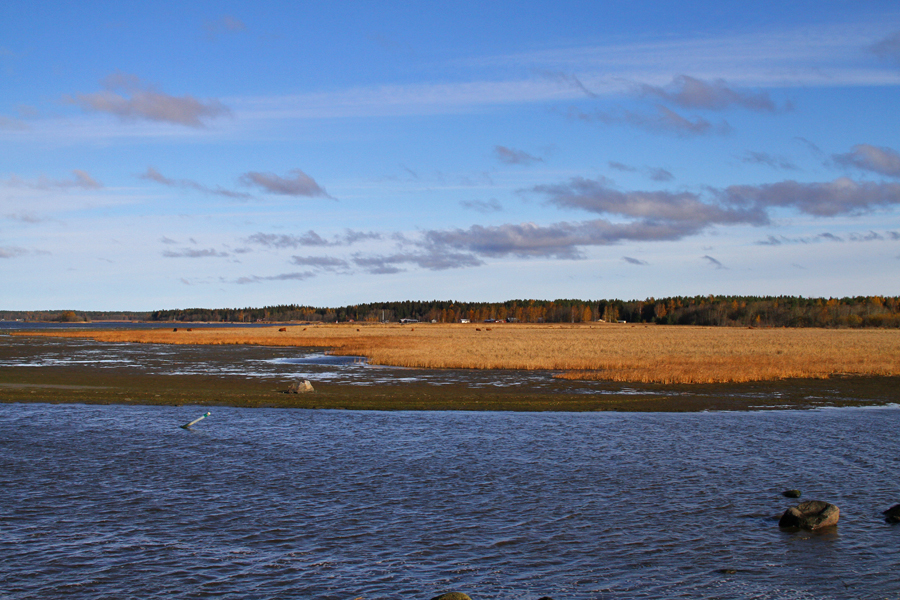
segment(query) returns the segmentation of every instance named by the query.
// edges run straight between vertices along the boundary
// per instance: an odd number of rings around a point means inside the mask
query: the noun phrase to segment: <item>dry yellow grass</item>
[[[366,356],[374,364],[426,368],[503,369],[540,369],[561,371],[560,377],[628,382],[686,383],[743,382],[797,378],[825,378],[835,374],[900,376],[900,330],[756,329],[649,326],[613,324],[561,325],[498,324],[494,325],[329,325],[258,328],[167,329],[117,331],[51,332],[40,335],[89,337],[100,341],[179,344],[246,344],[327,348],[337,354]]]

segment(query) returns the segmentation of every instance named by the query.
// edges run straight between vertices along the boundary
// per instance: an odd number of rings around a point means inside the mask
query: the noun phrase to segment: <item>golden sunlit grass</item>
[[[560,325],[502,324],[493,325],[421,324],[412,326],[359,324],[319,325],[277,327],[196,329],[189,331],[185,327],[145,330],[70,332],[48,332],[41,335],[94,338],[99,341],[180,344],[244,344],[327,348],[337,354],[366,356],[374,364],[426,368],[499,369],[537,369],[561,371],[561,378],[653,383],[702,383],[762,381],[789,378],[826,378],[834,374],[900,376],[900,330],[774,329],[709,328],[702,327],[607,324]]]

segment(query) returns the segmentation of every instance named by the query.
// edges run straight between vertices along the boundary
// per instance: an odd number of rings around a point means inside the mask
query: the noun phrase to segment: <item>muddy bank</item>
[[[805,409],[829,406],[872,406],[895,402],[900,378],[851,377],[822,380],[789,380],[767,383],[663,386],[606,384],[593,393],[493,388],[472,388],[464,383],[436,386],[425,383],[405,382],[394,385],[365,386],[316,382],[314,394],[286,394],[292,380],[249,379],[240,377],[188,375],[154,375],[121,370],[78,367],[4,367],[0,372],[0,402],[187,405],[369,410],[448,410],[677,412],[715,410]]]

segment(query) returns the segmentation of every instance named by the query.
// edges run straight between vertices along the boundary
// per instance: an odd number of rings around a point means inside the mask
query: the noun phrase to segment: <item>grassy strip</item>
[[[594,394],[555,392],[532,392],[527,390],[470,388],[464,384],[441,386],[418,384],[363,386],[316,383],[316,392],[306,394],[285,394],[289,383],[234,377],[214,377],[190,375],[164,376],[79,367],[10,367],[0,370],[0,402],[222,406],[368,410],[441,410],[685,412],[715,410],[752,410],[772,408],[811,408],[823,406],[862,406],[886,403],[895,396],[900,381],[898,377],[852,377],[827,380],[795,380],[749,384],[689,385],[624,387],[618,384],[609,384]]]

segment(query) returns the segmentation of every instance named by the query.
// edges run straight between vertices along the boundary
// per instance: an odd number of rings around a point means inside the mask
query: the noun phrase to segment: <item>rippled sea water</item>
[[[474,599],[713,598],[896,598],[900,593],[900,527],[886,524],[880,511],[900,501],[900,410],[891,408],[693,414],[370,412],[219,408],[189,431],[178,427],[208,410],[196,407],[0,404],[0,598],[49,598],[430,598],[445,590],[467,591]],[[792,502],[779,494],[790,487],[803,490],[803,499],[826,499],[842,509],[838,528],[819,534],[779,530],[776,519]]]

